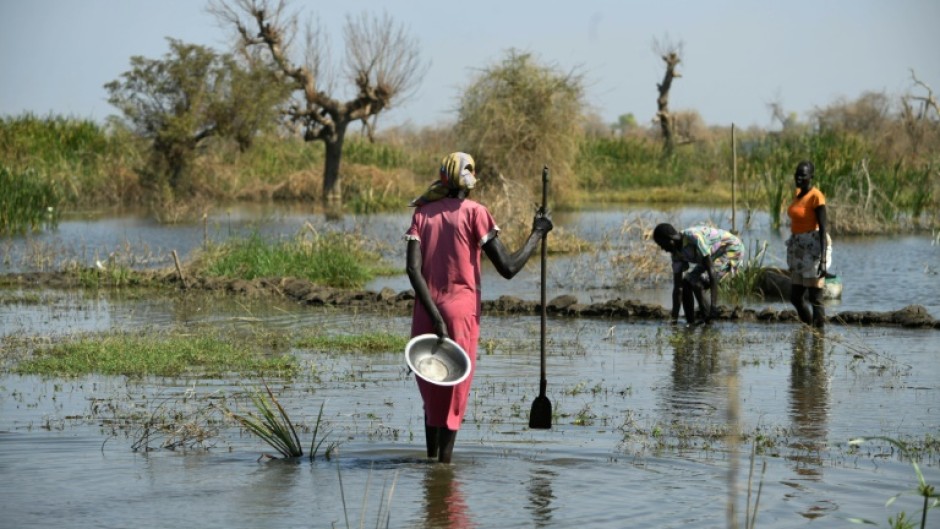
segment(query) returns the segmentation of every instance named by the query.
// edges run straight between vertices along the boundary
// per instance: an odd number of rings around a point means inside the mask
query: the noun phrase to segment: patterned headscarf
[[[474,175],[475,165],[474,159],[468,154],[461,152],[455,152],[444,157],[441,163],[438,181],[434,182],[421,196],[411,201],[410,206],[414,207],[423,205],[440,199],[450,195],[455,191],[458,198],[465,198],[469,192],[476,184],[477,180]]]

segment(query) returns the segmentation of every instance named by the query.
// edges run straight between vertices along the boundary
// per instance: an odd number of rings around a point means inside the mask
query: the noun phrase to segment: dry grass
[[[652,233],[655,225],[648,219],[635,219],[624,222],[620,230],[620,237],[623,242],[622,249],[612,258],[612,263],[620,273],[619,280],[621,284],[644,284],[649,285],[658,284],[671,279],[670,257],[652,241]]]

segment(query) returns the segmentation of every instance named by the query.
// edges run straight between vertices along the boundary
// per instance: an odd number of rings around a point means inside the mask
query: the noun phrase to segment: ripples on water
[[[484,318],[479,369],[452,468],[424,462],[420,399],[399,352],[362,355],[297,350],[304,365],[320,373],[319,380],[271,381],[293,419],[310,425],[322,404],[341,451],[333,461],[262,462],[257,457],[268,450],[256,439],[234,429],[221,432],[210,451],[132,453],[133,435],[110,436],[106,406],[115,403],[148,412],[159,402],[237,391],[257,381],[187,379],[131,380],[93,376],[67,380],[0,375],[0,527],[67,525],[71,527],[344,527],[343,494],[352,526],[373,526],[393,484],[390,527],[725,527],[729,465],[737,463],[738,509],[743,515],[750,443],[731,454],[724,439],[730,412],[737,410],[743,432],[770,440],[755,461],[767,463],[757,525],[768,529],[841,524],[847,516],[867,517],[882,524],[899,509],[914,513],[920,506],[906,495],[887,510],[885,500],[915,485],[912,468],[878,444],[851,451],[846,441],[864,434],[920,439],[940,435],[936,411],[939,403],[938,331],[833,326],[822,340],[791,325],[721,323],[708,329],[685,330],[657,322],[551,319],[549,329],[548,394],[556,414],[551,431],[528,430],[528,411],[538,390],[538,317]],[[336,333],[365,328],[408,334],[409,319],[319,310],[288,303],[263,304],[198,296],[129,298],[76,292],[42,292],[39,301],[0,303],[0,336],[56,336],[95,331],[199,327],[272,332],[314,328]],[[884,275],[884,262],[873,263],[869,241],[846,241],[839,267],[847,282],[843,310],[881,302],[888,311],[914,302],[936,308],[935,284],[928,273],[937,264],[937,249],[918,237],[877,240],[878,246],[905,256]],[[520,296],[534,300],[539,290],[532,275],[507,283],[489,275],[486,296],[496,297],[512,285]],[[617,212],[578,217],[599,233],[618,228],[622,220]],[[898,299],[880,299],[866,286],[888,278],[914,281],[882,289]],[[939,482],[936,453],[921,463],[928,482]],[[400,231],[401,216],[392,216],[381,223],[390,234]],[[74,242],[90,251],[95,242],[78,237]],[[294,226],[294,216],[280,222]]]

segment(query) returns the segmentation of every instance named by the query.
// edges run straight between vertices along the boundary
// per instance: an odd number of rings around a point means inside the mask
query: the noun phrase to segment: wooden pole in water
[[[184,276],[180,262],[176,250],[172,250],[172,254],[177,272],[180,280],[184,289],[188,289],[187,281]]]
[[[732,174],[731,189],[732,201],[731,224],[731,232],[737,234],[736,225],[736,172],[737,174],[736,153],[735,128],[733,122],[731,125],[731,140],[732,162]]]

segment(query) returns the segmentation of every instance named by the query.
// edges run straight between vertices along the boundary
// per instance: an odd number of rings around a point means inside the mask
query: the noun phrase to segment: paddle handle
[[[541,242],[540,283],[540,302],[541,310],[540,333],[540,395],[544,396],[546,388],[546,335],[547,313],[546,290],[547,268],[547,240],[548,232],[543,237]],[[543,166],[542,177],[542,197],[541,212],[543,215],[547,213],[548,199],[549,170],[547,166]]]

